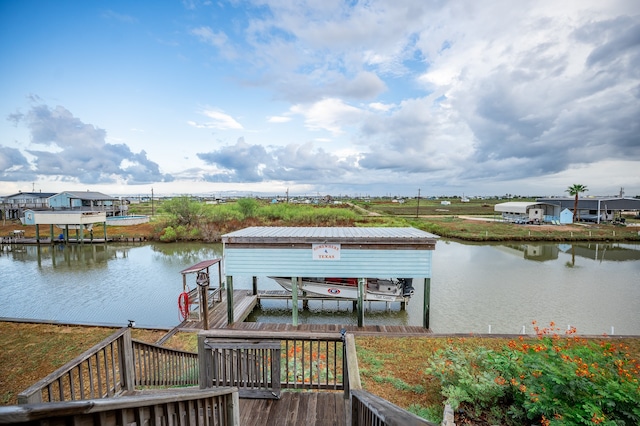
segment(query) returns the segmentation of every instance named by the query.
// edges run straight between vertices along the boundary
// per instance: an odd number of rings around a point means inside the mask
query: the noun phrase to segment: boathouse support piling
[[[298,278],[296,277],[292,277],[292,324],[295,326],[299,325],[298,324]]]
[[[431,278],[424,278],[424,300],[423,311],[424,315],[423,326],[424,328],[428,329],[430,325],[430,320],[429,322],[430,316],[430,296]]]
[[[358,326],[361,327],[364,325],[364,289],[366,285],[366,278],[358,278],[358,289],[357,312],[357,318]]]
[[[233,276],[228,274],[226,278],[227,286],[227,315],[228,325],[232,325],[234,322],[234,315],[233,308],[234,310],[233,295]]]

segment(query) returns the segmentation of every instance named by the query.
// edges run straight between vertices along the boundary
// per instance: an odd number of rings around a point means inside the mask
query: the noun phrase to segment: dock
[[[431,333],[431,330],[420,326],[372,325],[359,326],[351,324],[303,324],[248,322],[244,322],[262,299],[290,300],[291,296],[279,291],[260,292],[254,295],[251,290],[233,290],[233,301],[234,323],[229,326],[227,316],[227,296],[224,290],[220,292],[220,301],[216,299],[213,303],[209,303],[208,320],[208,329],[226,329],[250,331],[284,331],[294,334],[301,334],[333,332],[339,333],[344,330],[355,335],[382,335],[405,336],[423,336]],[[183,321],[171,330],[156,343],[161,345],[178,332],[197,332],[205,329],[204,320],[188,319]],[[302,296],[298,299],[302,301],[309,300],[337,300],[332,298],[317,296]]]

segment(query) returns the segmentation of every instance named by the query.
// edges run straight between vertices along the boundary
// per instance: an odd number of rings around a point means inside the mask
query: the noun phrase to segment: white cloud
[[[308,129],[316,131],[319,130],[325,130],[337,135],[344,132],[344,127],[356,124],[363,114],[363,111],[346,103],[339,99],[325,99],[310,105],[296,105],[291,108],[292,113],[303,115],[305,118],[305,125]]]
[[[215,32],[209,27],[199,27],[191,30],[192,34],[197,36],[200,40],[218,48],[223,48],[228,41],[228,38],[224,32]]]
[[[200,113],[212,120],[202,123],[201,123],[190,120],[187,123],[192,126],[197,128],[201,128],[225,130],[242,130],[243,126],[231,116],[221,111],[213,109],[205,109]]]
[[[268,117],[267,121],[270,123],[285,123],[291,121],[291,117],[283,116],[270,116],[272,117]]]

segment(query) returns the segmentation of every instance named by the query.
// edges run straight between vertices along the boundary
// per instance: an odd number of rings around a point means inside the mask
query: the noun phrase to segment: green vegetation
[[[576,424],[640,424],[640,364],[630,352],[628,345],[607,340],[589,340],[575,336],[575,328],[566,332],[570,336],[562,339],[557,333],[558,329],[551,323],[550,327],[542,329],[535,327],[538,337],[535,341],[522,339],[509,341],[507,345],[498,350],[480,346],[463,346],[454,344],[438,351],[431,357],[427,374],[431,374],[441,382],[442,394],[454,410],[463,410],[467,420],[475,424],[500,424],[511,425],[534,424],[553,425]]]
[[[214,204],[205,204],[186,196],[180,196],[164,202],[159,206],[159,211],[165,215],[157,220],[157,229],[160,229],[158,238],[162,241],[168,242],[179,241],[219,241],[222,234],[249,226],[285,225],[289,226],[353,226],[360,216],[347,205],[338,205],[274,204],[263,202],[250,198],[241,199],[234,203]]]
[[[156,201],[153,234],[146,237],[167,242],[180,241],[219,241],[222,234],[250,226],[348,226],[371,227],[404,227],[411,226],[447,238],[477,242],[500,241],[561,241],[565,242],[608,241],[640,241],[640,234],[637,227],[629,227],[618,224],[577,224],[561,226],[543,225],[521,225],[499,221],[501,215],[494,213],[494,205],[504,201],[497,199],[474,199],[464,202],[457,198],[446,199],[451,204],[443,205],[439,199],[376,200],[372,202],[357,200],[341,204],[312,204],[274,203],[248,198],[221,204],[205,204],[190,197],[184,196],[161,202]],[[138,214],[149,209],[149,202],[130,206],[132,213]],[[626,216],[627,225],[639,222],[632,216]],[[534,201],[520,197],[519,201]],[[118,232],[127,233],[126,229]]]
[[[605,424],[636,425],[640,420],[640,339],[583,338],[577,337],[573,328],[566,336],[560,336],[555,326],[543,329],[536,328],[537,337],[523,336],[517,339],[494,337],[427,338],[357,337],[356,342],[361,379],[364,388],[424,418],[437,423],[441,422],[444,403],[451,404],[456,413],[456,424],[490,425],[494,424],[529,425]]]

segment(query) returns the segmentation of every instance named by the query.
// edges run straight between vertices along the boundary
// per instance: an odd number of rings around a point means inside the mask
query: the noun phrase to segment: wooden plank
[[[282,426],[286,425],[285,421],[287,417],[288,412],[292,397],[291,393],[287,392],[282,394],[282,398],[275,403],[270,411],[266,420],[267,426]]]
[[[318,412],[317,397],[318,393],[306,394],[308,399],[306,416],[303,424],[311,425],[315,425],[318,418]]]

